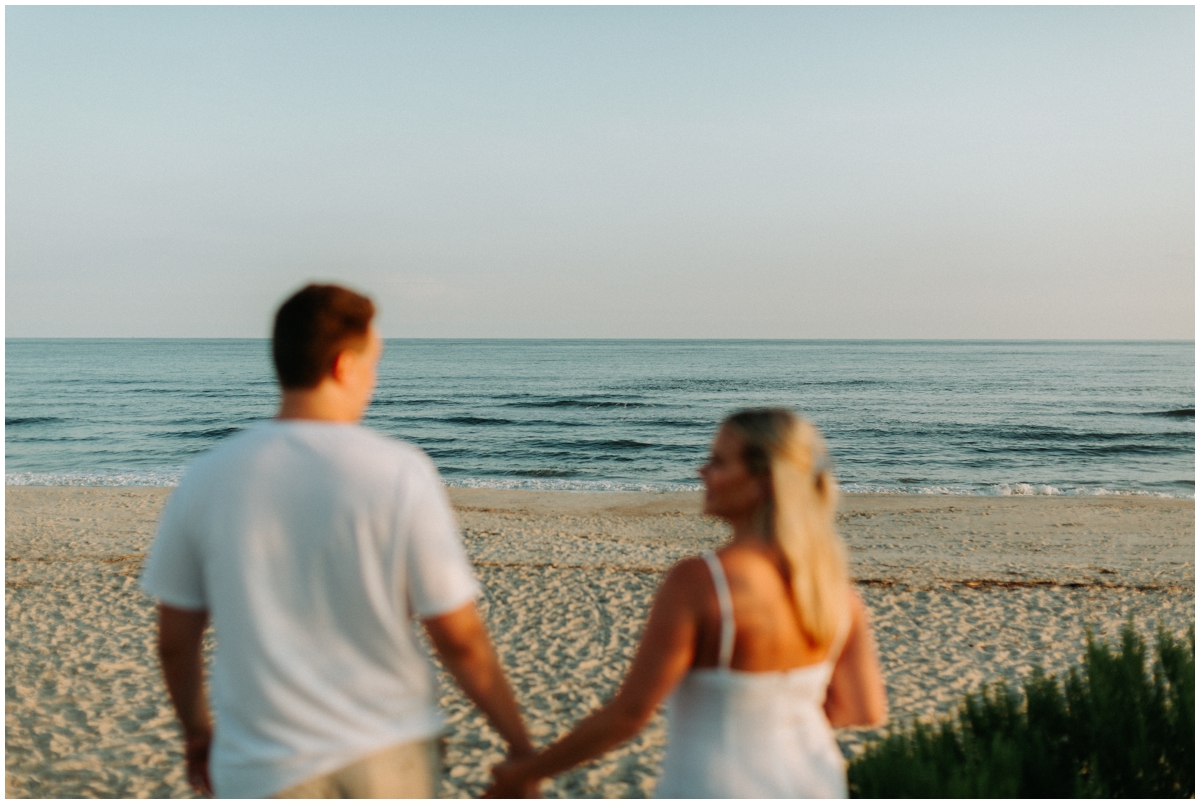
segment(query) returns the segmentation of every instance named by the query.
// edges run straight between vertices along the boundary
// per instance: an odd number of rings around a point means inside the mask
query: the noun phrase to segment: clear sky
[[[1195,337],[1194,9],[1190,7],[6,7],[6,19],[6,335],[11,336],[265,337],[275,305],[306,280],[335,280],[365,290],[377,300],[383,334],[395,337],[1138,338]]]

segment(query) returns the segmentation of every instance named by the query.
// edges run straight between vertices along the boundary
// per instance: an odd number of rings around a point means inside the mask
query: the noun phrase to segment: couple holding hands
[[[374,389],[382,343],[372,323],[375,308],[368,298],[336,285],[309,285],[288,299],[277,313],[271,348],[282,391],[279,416],[238,433],[193,463],[167,504],[141,582],[159,605],[159,651],[168,691],[182,724],[189,783],[202,794],[236,797],[433,797],[440,772],[435,682],[410,622],[419,619],[446,668],[510,746],[510,758],[493,769],[492,797],[535,796],[540,781],[607,751],[638,733],[664,699],[667,704],[668,740],[658,797],[845,797],[847,780],[833,727],[880,724],[887,718],[884,687],[865,607],[849,580],[843,546],[834,529],[837,489],[816,427],[784,409],[755,409],[733,414],[721,424],[704,467],[704,512],[727,521],[733,534],[724,547],[673,566],[658,591],[632,664],[616,696],[552,745],[535,752],[474,602],[479,590],[436,470],[421,450],[358,425]],[[204,681],[202,643],[210,617],[216,634],[210,717]]]

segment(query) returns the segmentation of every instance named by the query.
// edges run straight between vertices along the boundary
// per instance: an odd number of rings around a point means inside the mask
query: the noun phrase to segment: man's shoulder
[[[184,475],[181,487],[208,487],[212,482],[221,485],[233,481],[243,484],[256,478],[278,480],[294,476],[337,476],[366,490],[409,485],[413,482],[437,478],[437,470],[424,451],[415,445],[357,424],[337,424],[303,420],[287,421],[270,420],[255,424],[230,437],[194,462]]]
[[[273,419],[260,421],[229,437],[196,462],[217,461],[244,453],[274,449],[283,444],[303,444],[308,448],[321,452],[345,449],[375,453],[404,460],[426,461],[425,452],[415,445],[358,424],[336,423],[313,420],[290,420],[282,421]]]
[[[187,468],[183,477],[184,485],[188,485],[188,481],[193,483],[210,474],[223,472],[229,463],[237,460],[248,452],[254,450],[270,433],[264,426],[267,422],[259,421],[230,435],[217,444],[213,448],[194,459]]]
[[[432,463],[424,451],[414,444],[361,425],[352,425],[347,428],[345,447],[357,451],[374,452],[381,458],[397,462],[403,466],[424,469],[432,468]]]
[[[402,493],[409,488],[423,486],[440,480],[437,469],[423,450],[413,444],[358,424],[347,424],[297,428],[298,438],[318,456],[323,466],[347,480],[360,485],[364,491],[396,488]]]

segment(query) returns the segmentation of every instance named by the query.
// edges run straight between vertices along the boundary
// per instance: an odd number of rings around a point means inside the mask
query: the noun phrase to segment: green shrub
[[[1083,665],[1070,670],[1062,681],[1035,668],[1020,694],[1002,682],[965,696],[956,714],[933,724],[912,723],[870,744],[847,768],[852,797],[1194,797],[1195,757],[1194,695],[1195,673],[1195,625],[1184,642],[1171,636],[1160,624],[1156,640],[1157,658],[1147,673],[1146,646],[1129,621],[1123,629],[1116,652],[1107,642],[1097,642],[1089,630]]]

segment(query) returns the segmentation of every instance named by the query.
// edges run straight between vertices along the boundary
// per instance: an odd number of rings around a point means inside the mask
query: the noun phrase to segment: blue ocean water
[[[1193,497],[1195,469],[1194,342],[390,340],[381,363],[379,385],[365,424],[424,447],[451,485],[576,490],[666,490],[698,487],[696,473],[720,418],[742,406],[787,405],[815,420],[827,437],[844,490],[983,494],[1130,493]],[[155,485],[175,483],[189,461],[236,431],[273,414],[277,399],[266,340],[10,340],[6,341],[6,484]]]

